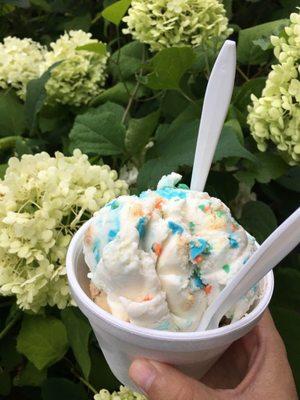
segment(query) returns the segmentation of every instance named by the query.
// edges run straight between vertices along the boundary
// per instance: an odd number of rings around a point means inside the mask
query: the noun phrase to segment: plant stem
[[[124,123],[126,119],[132,104],[134,100],[136,94],[139,88],[140,83],[138,80],[137,82],[132,93],[130,97],[126,108],[123,115],[122,120],[121,122]]]
[[[89,390],[95,394],[99,394],[98,393],[94,387],[86,380],[81,376],[74,370],[72,372],[74,376],[86,386]]]
[[[74,366],[72,362],[66,357],[64,357],[64,360],[69,364],[70,368],[70,372],[80,381],[92,392],[95,394],[99,394],[98,393],[94,387],[76,371]]]
[[[9,331],[15,324],[19,319],[21,315],[22,314],[18,311],[10,321],[0,333],[0,340],[4,338],[5,336]]]
[[[197,106],[197,103],[187,95],[184,91],[180,89],[181,90],[179,90],[183,97],[185,97],[188,101],[192,103],[192,104]]]
[[[242,71],[240,67],[237,65],[237,67],[236,67],[238,72],[239,72],[242,77],[247,81],[249,81],[249,79],[246,74]]]

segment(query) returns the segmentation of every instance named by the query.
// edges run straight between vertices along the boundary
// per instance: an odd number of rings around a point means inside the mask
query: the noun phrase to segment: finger
[[[133,362],[129,370],[129,374],[131,378],[147,395],[150,400],[219,400],[219,394],[213,390],[209,388],[197,381],[184,375],[171,366],[156,362],[143,359],[138,359]]]
[[[254,328],[253,332],[256,336],[257,340],[257,349],[250,359],[248,372],[245,378],[236,389],[236,393],[241,396],[243,395],[254,396],[251,398],[259,398],[258,396],[264,394],[264,398],[281,399],[286,399],[293,400],[298,398],[296,392],[295,386],[292,374],[289,364],[284,344],[276,328],[270,313],[267,311],[257,326]],[[252,340],[245,336],[244,341],[244,346],[251,352]]]

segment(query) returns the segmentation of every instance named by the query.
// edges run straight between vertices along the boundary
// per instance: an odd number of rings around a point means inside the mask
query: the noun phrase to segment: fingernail
[[[136,384],[138,386],[142,389],[147,393],[151,386],[156,376],[157,372],[155,368],[151,363],[146,360],[135,360],[132,364],[129,370],[129,374],[131,378]]]

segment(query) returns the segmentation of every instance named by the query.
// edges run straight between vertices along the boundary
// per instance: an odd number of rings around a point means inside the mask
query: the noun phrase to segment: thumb
[[[209,388],[197,381],[186,376],[171,366],[150,360],[142,359],[137,359],[132,364],[129,370],[129,376],[146,394],[150,400],[216,400],[220,398],[218,393],[219,392]]]

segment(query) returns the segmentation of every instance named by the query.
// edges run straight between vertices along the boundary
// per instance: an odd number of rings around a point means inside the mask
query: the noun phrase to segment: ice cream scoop
[[[255,239],[250,235],[234,220],[225,204],[203,192],[191,191],[184,185],[180,184],[176,187],[182,177],[178,174],[173,173],[162,178],[155,191],[149,190],[137,196],[122,196],[109,203],[98,212],[97,216],[87,230],[84,239],[84,253],[86,262],[90,270],[89,277],[92,283],[92,296],[98,304],[118,318],[146,328],[175,331],[192,331],[196,329],[204,312],[214,299],[244,264],[256,248]],[[255,286],[225,314],[232,321],[236,321],[245,315],[259,295],[259,291]]]

